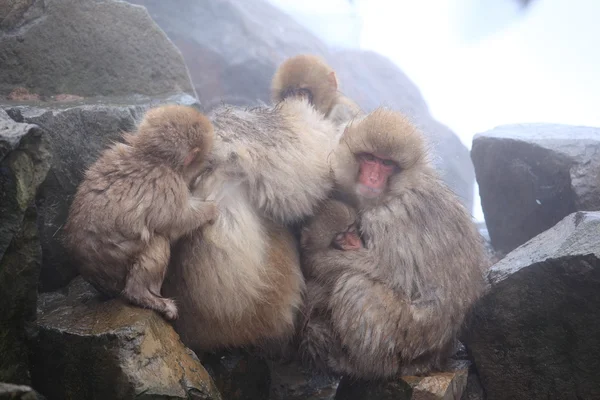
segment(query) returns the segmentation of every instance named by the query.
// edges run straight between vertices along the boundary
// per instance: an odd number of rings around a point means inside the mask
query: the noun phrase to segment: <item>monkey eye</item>
[[[396,166],[396,163],[392,160],[382,160],[382,164],[385,166]]]
[[[375,161],[376,157],[371,154],[367,153],[364,153],[360,155],[360,159],[361,158],[366,161],[371,162]]]

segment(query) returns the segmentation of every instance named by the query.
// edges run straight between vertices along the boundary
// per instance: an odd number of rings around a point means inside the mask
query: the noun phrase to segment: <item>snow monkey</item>
[[[80,273],[100,291],[108,295],[121,295],[135,305],[156,310],[169,319],[177,319],[177,308],[173,300],[161,297],[160,291],[169,261],[171,242],[217,218],[216,203],[202,201],[191,196],[189,184],[207,167],[205,161],[213,146],[214,134],[212,125],[206,117],[190,106],[167,105],[148,110],[135,134],[125,134],[125,143],[117,143],[103,152],[97,161],[90,166],[76,192],[65,227],[65,245],[78,264]]]
[[[273,102],[278,102],[288,97],[305,97],[321,112],[328,118],[338,124],[345,124],[353,118],[362,114],[360,107],[350,99],[338,92],[338,81],[334,70],[319,57],[312,55],[298,55],[285,60],[277,70],[272,80],[271,89]]]
[[[318,205],[328,197],[333,185],[333,176],[330,163],[336,128],[332,122],[327,120],[305,98],[289,98],[270,108],[242,109],[224,105],[211,112],[211,120],[215,128],[215,146],[210,158],[211,168],[201,174],[192,192],[199,197],[218,201],[219,215],[214,224],[196,230],[190,235],[180,239],[174,248],[172,260],[164,286],[164,294],[176,298],[180,313],[174,325],[186,345],[197,351],[262,344],[266,341],[287,340],[295,334],[298,309],[302,306],[302,295],[305,285],[300,267],[297,243],[287,226],[312,214]]]
[[[309,315],[301,335],[301,353],[312,362],[331,372],[366,379],[388,378],[398,374],[411,375],[441,368],[449,356],[467,313],[483,289],[482,268],[486,262],[481,239],[468,213],[453,192],[447,188],[428,161],[423,136],[402,114],[384,109],[378,109],[362,118],[356,119],[347,126],[334,153],[333,164],[337,188],[345,200],[357,206],[359,231],[365,245],[364,249],[340,252],[337,256],[330,256],[332,249],[317,252],[304,250],[312,275],[308,283]],[[309,229],[310,234],[319,234]]]

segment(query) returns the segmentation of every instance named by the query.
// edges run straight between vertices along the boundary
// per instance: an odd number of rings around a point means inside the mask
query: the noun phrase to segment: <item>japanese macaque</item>
[[[335,71],[319,57],[312,55],[299,55],[287,59],[280,66],[273,77],[271,86],[272,98],[275,103],[289,97],[306,97],[315,108],[337,124],[345,124],[353,118],[362,114],[360,107],[338,91],[338,81]]]
[[[365,117],[351,122],[347,127],[336,150],[333,163],[337,186],[344,199],[357,206],[359,230],[366,248],[353,251],[338,251],[336,256],[332,248],[320,252],[305,247],[303,255],[310,267],[311,277],[307,283],[308,316],[301,333],[301,353],[313,363],[331,372],[364,379],[388,378],[397,375],[412,375],[442,368],[454,348],[455,341],[467,313],[483,289],[482,268],[486,262],[480,237],[467,212],[456,197],[443,183],[428,161],[422,135],[402,114],[379,108]],[[311,235],[319,235],[308,226],[309,238],[302,243],[312,243]]]
[[[191,196],[190,185],[206,167],[205,161],[213,146],[214,136],[212,124],[205,116],[193,108],[185,106],[169,105],[149,110],[139,125],[136,134],[125,134],[125,143],[117,143],[105,151],[95,163],[89,167],[75,195],[65,227],[65,245],[78,264],[80,274],[100,291],[110,296],[121,295],[135,305],[156,310],[168,319],[177,319],[177,308],[173,300],[161,296],[161,288],[169,260],[171,242],[217,218],[217,208],[215,202],[206,202]]]
[[[297,242],[286,226],[313,214],[315,208],[328,196],[333,185],[330,157],[335,144],[333,123],[323,118],[305,98],[289,98],[272,108],[255,108],[247,110],[224,106],[214,110],[211,115],[216,137],[214,150],[210,158],[211,168],[199,176],[193,192],[198,197],[217,200],[220,212],[214,224],[204,227],[181,239],[174,248],[172,260],[163,288],[164,294],[176,298],[180,313],[174,325],[186,345],[197,351],[252,345],[262,345],[266,341],[286,340],[294,336],[298,310],[302,305],[302,296],[305,285],[300,267]]]

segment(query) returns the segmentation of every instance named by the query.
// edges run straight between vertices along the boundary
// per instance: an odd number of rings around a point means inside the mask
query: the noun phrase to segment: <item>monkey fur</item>
[[[272,80],[271,87],[272,100],[276,103],[288,97],[306,97],[315,108],[335,123],[343,125],[355,117],[363,114],[359,106],[347,97],[338,92],[338,82],[335,71],[318,56],[304,54],[291,57],[284,61],[277,70]]]
[[[429,162],[422,134],[402,114],[384,109],[378,109],[364,117],[353,121],[347,126],[335,151],[333,166],[340,198],[358,208],[358,226],[366,248],[354,251],[338,252],[332,257],[332,249],[316,250],[304,247],[303,256],[310,272],[307,284],[307,317],[300,334],[300,353],[306,361],[329,372],[364,379],[382,379],[400,375],[422,374],[434,369],[441,369],[453,350],[455,341],[467,313],[483,290],[482,268],[487,264],[482,241],[468,213],[456,196],[442,181]],[[379,168],[389,168],[389,176],[381,193],[364,191],[358,182],[363,170],[375,158],[380,160]],[[302,243],[310,243],[313,235],[319,235],[319,231],[308,229]]]
[[[198,229],[178,242],[173,251],[172,261],[163,287],[165,294],[175,298],[181,312],[174,326],[186,345],[197,351],[261,344],[271,340],[287,340],[294,335],[298,311],[302,305],[305,284],[300,267],[297,242],[287,226],[312,214],[319,204],[328,197],[333,185],[330,157],[335,143],[335,125],[319,114],[305,98],[289,98],[270,108],[242,109],[226,106],[213,110],[211,117],[216,136],[210,168],[199,177],[193,192],[197,196],[218,202],[220,213],[214,224]]]
[[[201,201],[191,196],[189,185],[205,168],[204,162],[212,148],[214,139],[213,127],[205,116],[191,107],[168,105],[149,110],[139,125],[136,134],[125,134],[125,143],[116,143],[102,153],[98,160],[90,166],[75,194],[64,230],[66,247],[77,263],[81,275],[100,291],[110,296],[121,295],[135,305],[156,310],[169,319],[177,318],[177,308],[173,300],[161,296],[161,288],[169,260],[171,242],[216,218],[217,210],[215,203]]]

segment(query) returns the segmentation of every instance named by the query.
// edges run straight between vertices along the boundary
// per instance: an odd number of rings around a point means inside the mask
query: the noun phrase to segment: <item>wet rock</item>
[[[270,374],[268,364],[263,358],[248,352],[242,349],[233,349],[228,351],[223,351],[212,353],[205,353],[202,357],[202,362],[212,377],[217,387],[224,399],[231,400],[244,400],[269,399]]]
[[[26,87],[31,92],[46,96],[62,93],[67,93],[84,96],[95,96],[99,95],[116,96],[136,94],[161,95],[183,92],[194,95],[187,68],[179,51],[149,16],[145,9],[124,2],[112,0],[81,1],[76,0],[11,0],[0,5],[0,59],[2,63],[0,70],[0,96],[5,96],[17,87]]]
[[[507,253],[542,232],[548,229],[572,212],[600,210],[600,129],[574,126],[545,124],[505,125],[475,136],[471,152],[479,186],[482,205],[492,244],[496,250]]]
[[[270,83],[277,66],[288,57],[302,53],[310,53],[322,56],[336,69],[340,79],[340,90],[358,102],[366,112],[384,104],[407,113],[427,134],[436,153],[435,161],[445,179],[470,208],[472,204],[474,173],[467,149],[453,132],[432,118],[419,91],[403,72],[386,58],[373,52],[355,51],[333,51],[315,36],[289,16],[264,0],[235,1],[231,0],[207,0],[199,2],[192,0],[173,0],[167,3],[161,0],[128,0],[133,3],[145,6],[152,17],[180,49],[189,68],[195,88],[204,107],[209,109],[223,102],[239,105],[256,105],[262,103],[270,103]]]
[[[335,399],[339,400],[366,400],[371,399],[388,400],[460,400],[466,387],[468,374],[468,364],[460,364],[460,367],[444,372],[433,372],[423,376],[407,376],[394,380],[382,382],[363,382],[355,381],[345,378],[341,380]]]
[[[270,361],[269,365],[271,373],[271,380],[269,400],[334,400],[339,382],[339,378],[328,376],[307,370],[295,362],[276,362]]]
[[[488,400],[509,399],[513,400],[558,399],[600,399],[600,366],[598,362],[600,358],[600,315],[597,311],[600,307],[600,212],[577,212],[566,217],[555,226],[520,246],[491,268],[488,275],[490,286],[489,290],[477,305],[467,339],[467,345],[475,363]]]
[[[31,388],[27,386],[22,385],[18,385],[0,382],[0,400],[41,400],[44,398],[38,394]]]
[[[27,351],[25,336],[27,324],[34,319],[41,260],[41,251],[36,224],[36,210],[33,204],[39,186],[46,176],[50,165],[50,157],[45,136],[37,125],[15,122],[0,108],[0,355],[0,380],[16,383],[29,383]]]
[[[4,109],[14,120],[42,127],[49,142],[49,148],[53,158],[50,172],[41,186],[36,200],[39,214],[39,225],[43,255],[43,267],[41,272],[40,291],[55,290],[67,284],[76,274],[76,270],[62,245],[62,226],[66,220],[69,205],[86,168],[97,159],[101,151],[114,141],[120,138],[121,132],[134,129],[137,122],[149,108],[162,104],[173,103],[199,106],[197,100],[190,96],[182,94],[173,96],[150,98],[139,96],[132,96],[120,98],[105,98],[101,97],[87,98],[82,101],[40,103],[33,105],[0,104],[0,109]]]
[[[50,399],[197,399],[213,400],[222,399],[210,377],[192,351],[186,348],[170,325],[154,311],[130,306],[117,299],[104,300],[81,278],[76,278],[63,293],[58,292],[41,294],[38,303],[38,315],[35,334],[32,338],[32,370],[33,386]]]

